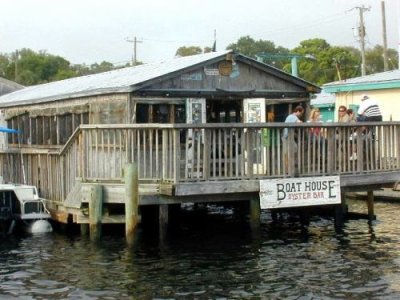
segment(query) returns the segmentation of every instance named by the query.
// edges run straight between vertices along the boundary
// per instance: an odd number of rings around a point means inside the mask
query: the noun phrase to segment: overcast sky
[[[324,38],[332,45],[360,47],[353,30],[359,25],[359,12],[354,7],[361,6],[370,7],[370,11],[364,13],[367,35],[366,46],[370,48],[377,44],[382,44],[381,0],[229,0],[203,0],[199,1],[185,0],[2,0],[0,12],[0,53],[9,53],[22,48],[29,48],[35,51],[44,50],[51,54],[59,55],[75,64],[90,64],[105,61],[120,64],[131,61],[133,53],[133,42],[127,42],[135,36],[143,42],[137,44],[137,59],[145,63],[173,58],[178,47],[192,45],[201,47],[212,46],[215,29],[217,34],[217,50],[224,50],[228,44],[235,42],[242,36],[248,35],[255,39],[271,40],[278,46],[294,48],[303,40],[313,38]],[[388,46],[397,50],[399,38],[400,0],[386,0],[386,11]]]

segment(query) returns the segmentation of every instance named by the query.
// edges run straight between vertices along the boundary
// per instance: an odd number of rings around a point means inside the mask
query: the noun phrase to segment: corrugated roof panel
[[[392,81],[396,81],[400,80],[400,70],[395,70],[384,72],[369,75],[358,77],[348,79],[329,83],[323,85],[323,87],[327,87],[339,85],[361,84],[370,83],[383,82]]]
[[[135,66],[102,73],[72,78],[64,80],[29,87],[0,97],[0,107],[4,107],[18,104],[31,103],[38,103],[47,101],[58,100],[74,97],[94,95],[107,92],[129,92],[136,85],[161,76],[187,68],[193,65],[199,64],[227,54],[233,51],[223,51],[176,58],[166,61]]]

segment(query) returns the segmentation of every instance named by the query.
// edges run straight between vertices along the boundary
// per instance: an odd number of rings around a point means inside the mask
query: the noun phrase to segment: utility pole
[[[137,40],[136,35],[133,40],[131,40],[128,38],[126,38],[126,41],[129,42],[133,43],[133,53],[132,62],[132,66],[135,66],[137,63],[137,43],[141,43],[144,41],[141,41]]]
[[[369,11],[370,9],[363,6],[359,7],[355,7],[354,9],[358,9],[359,10],[360,24],[358,32],[359,32],[360,43],[361,51],[361,61],[362,59],[361,66],[361,75],[364,76],[366,75],[366,69],[365,50],[365,36],[366,34],[364,21],[364,17],[363,15],[365,11]]]
[[[388,71],[388,63],[387,46],[387,42],[386,25],[385,6],[385,1],[383,0],[381,2],[382,21],[383,40],[383,55],[384,67],[384,71]]]

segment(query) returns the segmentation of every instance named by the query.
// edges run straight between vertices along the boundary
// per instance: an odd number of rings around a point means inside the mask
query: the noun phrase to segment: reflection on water
[[[230,211],[219,214],[212,210],[197,219],[194,212],[187,212],[187,218],[161,243],[154,237],[139,231],[137,243],[131,248],[127,247],[123,237],[108,235],[100,243],[92,243],[86,238],[55,233],[38,236],[9,237],[0,239],[0,299],[227,299],[387,299],[400,298],[400,224],[395,213],[400,207],[396,204],[377,203],[375,209],[378,219],[371,227],[366,220],[355,220],[347,222],[343,233],[335,234],[332,220],[313,218],[306,232],[299,224],[288,221],[277,225],[272,224],[267,213],[263,214],[263,225],[257,237],[249,233],[247,226]],[[365,210],[365,203],[355,202],[351,204],[351,210]]]

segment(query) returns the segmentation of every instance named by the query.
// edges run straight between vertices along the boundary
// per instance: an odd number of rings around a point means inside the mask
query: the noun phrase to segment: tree
[[[7,68],[10,63],[10,61],[9,56],[4,54],[0,54],[0,75],[1,77],[5,77],[6,76],[6,72]]]
[[[6,68],[6,77],[24,85],[32,85],[57,80],[57,73],[70,69],[70,63],[62,57],[48,54],[44,51],[37,53],[29,49],[22,49],[15,52],[10,56],[11,58],[7,67]]]
[[[274,54],[285,54],[290,53],[288,49],[280,46],[276,47],[272,41],[265,40],[261,40],[261,39],[257,41],[249,36],[240,37],[236,43],[229,44],[227,47],[228,50],[233,50],[244,55],[257,59],[257,54],[263,53]],[[264,61],[267,63],[273,65],[278,68],[282,68],[285,62],[280,60],[273,60],[269,61]]]
[[[366,66],[367,74],[371,74],[381,72],[385,71],[384,70],[383,55],[383,47],[379,45],[376,45],[375,47],[371,49],[367,49],[365,54],[366,58]],[[389,49],[387,50],[388,58],[388,64],[389,70],[391,70],[396,69],[398,64],[397,51],[393,49]]]
[[[95,63],[90,66],[82,65],[71,65],[69,61],[59,56],[49,54],[45,51],[36,52],[29,49],[22,49],[10,54],[0,54],[0,75],[10,80],[15,81],[24,85],[32,85],[70,78],[73,77],[99,73],[115,69],[121,67],[115,67],[112,63],[104,61],[99,64]]]
[[[202,49],[200,47],[196,46],[192,46],[186,47],[187,46],[183,46],[178,48],[175,55],[178,56],[188,56],[200,54],[202,53]]]
[[[316,84],[321,85],[328,82],[354,77],[359,75],[360,56],[358,50],[352,47],[342,47],[336,46],[332,47],[325,39],[310,39],[300,42],[299,46],[291,50],[291,52],[305,57],[313,57],[313,59],[299,59],[299,64],[298,68],[300,77]],[[289,69],[289,63],[284,67]]]

